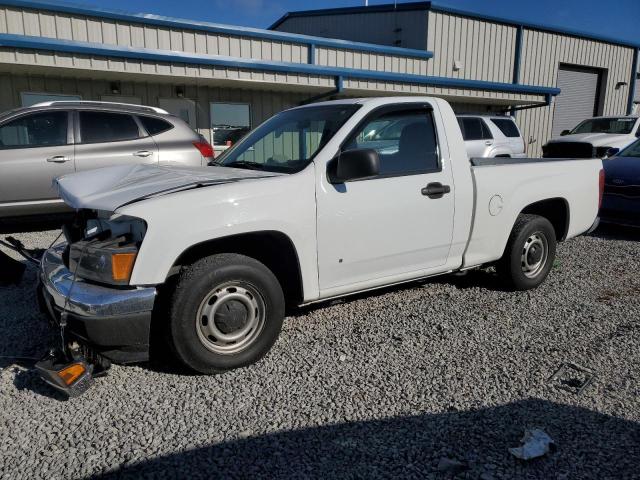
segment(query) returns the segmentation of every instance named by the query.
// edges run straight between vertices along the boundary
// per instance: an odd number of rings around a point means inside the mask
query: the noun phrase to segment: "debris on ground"
[[[439,461],[437,468],[438,471],[451,474],[456,475],[468,470],[469,468],[468,464],[464,462],[459,461],[445,457],[442,457]]]
[[[550,381],[558,388],[577,395],[581,394],[596,378],[596,373],[592,370],[573,363],[563,363],[550,378]]]
[[[509,452],[517,458],[524,460],[529,460],[540,457],[545,455],[555,448],[555,443],[548,434],[538,427],[533,429],[526,429],[523,437],[521,440],[522,445],[518,447],[510,448]]]

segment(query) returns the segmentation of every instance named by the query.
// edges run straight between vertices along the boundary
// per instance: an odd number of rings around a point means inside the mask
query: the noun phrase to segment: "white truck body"
[[[129,283],[133,286],[159,285],[165,282],[180,256],[191,247],[214,239],[256,232],[275,231],[284,234],[296,249],[305,303],[494,262],[502,256],[511,230],[519,214],[535,203],[555,199],[565,203],[569,214],[565,232],[558,232],[559,239],[567,239],[586,232],[595,222],[598,210],[598,172],[602,169],[600,160],[543,161],[528,159],[509,159],[473,166],[468,158],[455,114],[445,100],[427,97],[394,97],[327,102],[361,105],[307,167],[295,174],[279,174],[220,167],[193,169],[171,169],[154,166],[116,167],[62,177],[58,181],[61,197],[74,208],[98,210],[114,216],[125,216],[143,219],[147,227]],[[334,185],[327,180],[327,165],[338,153],[343,141],[369,113],[382,106],[422,103],[432,106],[439,144],[441,171],[414,175],[377,178]],[[421,195],[421,189],[431,181],[450,185],[451,192],[436,200]],[[213,185],[192,189],[194,183]]]

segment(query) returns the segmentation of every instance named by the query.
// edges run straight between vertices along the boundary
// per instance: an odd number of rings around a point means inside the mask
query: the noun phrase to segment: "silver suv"
[[[461,129],[467,152],[469,157],[525,157],[525,144],[519,129],[512,117],[496,115],[468,115],[457,115],[458,122]]]
[[[40,221],[44,215],[49,219],[52,214],[64,213],[66,208],[52,186],[52,179],[65,174],[109,166],[142,163],[188,166],[205,166],[213,157],[213,148],[203,137],[195,132],[182,120],[159,108],[116,103],[81,101],[57,101],[43,103],[6,112],[0,115],[0,230],[32,220]]]

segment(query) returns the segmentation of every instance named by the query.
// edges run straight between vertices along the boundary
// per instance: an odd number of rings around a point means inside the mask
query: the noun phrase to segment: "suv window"
[[[79,111],[81,139],[82,143],[96,143],[122,141],[135,139],[140,137],[139,129],[137,124],[132,116],[128,114],[106,112],[84,111]]]
[[[512,119],[506,118],[491,118],[491,120],[500,130],[503,134],[507,137],[513,138],[520,137],[520,134],[517,127],[515,123]]]
[[[25,115],[8,122],[0,127],[0,148],[4,149],[15,148],[23,148],[67,145],[68,113],[64,111],[50,111]]]
[[[174,127],[172,124],[164,120],[155,117],[139,116],[138,118],[149,135],[156,135],[164,132],[169,130]]]
[[[414,109],[407,111],[397,111],[376,117],[367,122],[349,142],[343,147],[343,151],[357,149],[373,149],[378,152],[380,160],[380,175],[407,175],[440,170],[438,155],[436,133],[431,112],[425,109]]]
[[[458,118],[458,122],[462,132],[463,138],[466,141],[492,139],[493,137],[486,124],[481,118],[464,117],[462,118]]]

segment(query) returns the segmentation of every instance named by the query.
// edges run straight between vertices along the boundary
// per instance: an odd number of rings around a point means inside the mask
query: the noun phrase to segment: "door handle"
[[[429,183],[426,187],[422,188],[421,191],[422,195],[428,196],[429,198],[436,199],[443,197],[444,194],[448,194],[451,190],[449,185],[444,185],[438,182],[432,182],[434,183]]]
[[[50,163],[64,163],[70,161],[70,158],[65,156],[59,155],[60,156],[55,156],[47,158],[46,161]]]
[[[132,155],[139,157],[143,157],[142,158],[151,156],[153,153],[150,151],[145,150],[141,150],[141,151],[136,152]]]
[[[485,145],[489,146],[493,144],[493,142],[489,140],[487,140],[486,142],[485,140]]]

